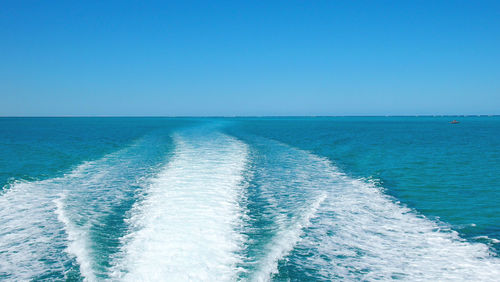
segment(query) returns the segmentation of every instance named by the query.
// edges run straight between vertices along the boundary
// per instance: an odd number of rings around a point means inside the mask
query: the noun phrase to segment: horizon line
[[[500,114],[422,114],[400,115],[392,115],[388,114],[386,115],[45,115],[26,115],[0,116],[0,118],[268,118],[307,117],[493,117],[500,116]]]

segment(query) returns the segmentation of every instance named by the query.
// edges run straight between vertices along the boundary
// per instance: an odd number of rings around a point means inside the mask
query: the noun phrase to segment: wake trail
[[[128,206],[123,204],[134,200],[135,192],[145,185],[154,173],[156,165],[165,159],[165,148],[169,141],[152,136],[143,138],[119,151],[109,154],[98,160],[83,163],[70,172],[62,176],[40,181],[20,181],[15,183],[0,196],[0,277],[7,280],[74,279],[83,279],[87,281],[95,281],[105,279],[108,274],[106,263],[117,249],[114,245],[118,245],[121,225]],[[109,217],[114,220],[108,222]]]
[[[2,228],[0,232],[0,275],[8,280],[28,280],[54,276],[63,279],[66,271],[70,268],[75,267],[73,257],[65,253],[68,243],[63,224],[57,219],[58,208],[55,201],[60,197],[56,194],[68,180],[80,177],[82,170],[89,164],[85,163],[69,174],[62,177],[32,182],[20,181],[15,183],[0,196],[0,224]]]
[[[234,281],[239,271],[237,266],[241,259],[238,254],[246,238],[238,231],[244,212],[240,204],[243,187],[242,181],[247,161],[248,150],[246,145],[238,140],[221,133],[211,132],[183,131],[174,136],[175,149],[171,160],[146,189],[142,200],[137,202],[132,210],[129,222],[131,231],[123,240],[124,244],[121,256],[115,262],[114,277],[119,280],[134,281],[152,281],[159,280],[182,281]]]
[[[258,224],[269,222],[266,232],[263,228],[252,233],[261,233],[263,240],[247,247],[256,250],[248,265],[251,273],[247,279],[253,281],[264,281],[289,277],[329,281],[334,280],[382,280],[403,279],[415,281],[444,281],[469,280],[496,281],[500,275],[500,260],[491,255],[487,245],[464,241],[458,233],[440,223],[431,220],[406,207],[384,193],[382,189],[369,180],[352,178],[342,172],[327,159],[273,140],[254,137],[251,143],[257,153],[254,159],[256,169],[255,188],[260,198],[258,204],[266,210],[258,216],[265,219]]]

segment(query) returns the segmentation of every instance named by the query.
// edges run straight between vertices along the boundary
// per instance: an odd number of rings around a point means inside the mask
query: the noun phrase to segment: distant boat
[[[456,120],[454,120],[449,123],[451,124],[457,124],[460,122]]]

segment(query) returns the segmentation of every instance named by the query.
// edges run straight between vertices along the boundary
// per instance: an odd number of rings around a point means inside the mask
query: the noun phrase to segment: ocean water
[[[0,118],[0,281],[102,281],[326,281],[337,280],[498,281],[500,271],[500,117],[299,117],[293,118]],[[460,119],[460,124],[449,124],[450,119]]]

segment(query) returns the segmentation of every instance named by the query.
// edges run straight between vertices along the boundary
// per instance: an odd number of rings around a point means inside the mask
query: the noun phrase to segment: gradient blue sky
[[[500,114],[500,1],[175,1],[169,2],[119,1],[6,1],[0,2],[0,116],[105,115],[398,115],[431,114]]]

